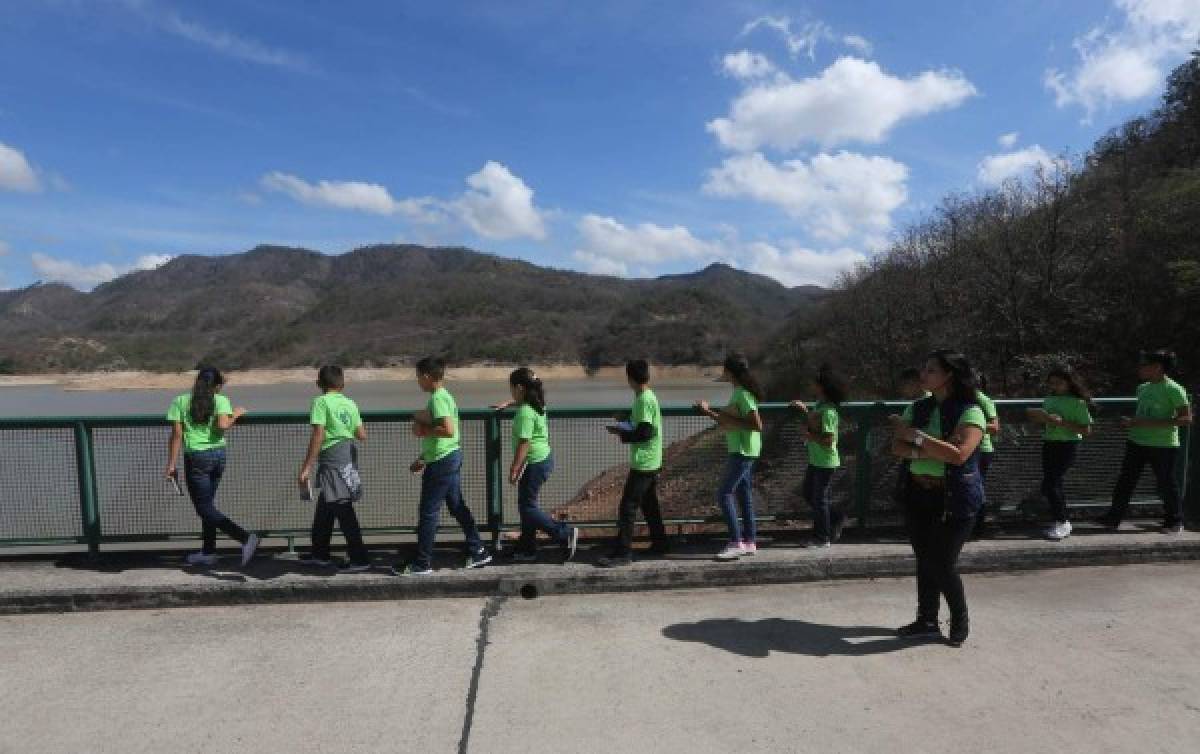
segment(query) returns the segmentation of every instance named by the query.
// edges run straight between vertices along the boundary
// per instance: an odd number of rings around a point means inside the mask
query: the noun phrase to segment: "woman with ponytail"
[[[219,511],[215,504],[217,489],[226,465],[226,432],[246,413],[244,408],[232,408],[229,399],[221,393],[225,380],[221,372],[212,367],[202,367],[198,372],[191,392],[179,395],[171,402],[166,419],[173,424],[169,442],[166,475],[169,479],[178,479],[178,462],[181,449],[183,453],[185,483],[195,509],[202,522],[202,550],[186,556],[188,565],[211,566],[216,565],[216,531],[220,531],[241,544],[241,563],[244,567],[253,556],[259,541],[259,535],[247,532]]]
[[[792,401],[791,406],[805,414],[807,464],[802,488],[804,497],[812,509],[813,521],[812,537],[804,546],[819,549],[827,548],[839,539],[846,520],[845,514],[834,506],[830,493],[832,479],[840,465],[838,442],[839,432],[839,407],[846,397],[845,386],[829,365],[822,365],[812,380],[811,388],[818,400],[811,406],[800,400]]]
[[[1068,515],[1063,479],[1075,461],[1080,443],[1091,431],[1093,421],[1088,408],[1092,405],[1092,397],[1076,373],[1067,364],[1050,368],[1046,380],[1050,394],[1044,400],[1041,409],[1028,409],[1029,420],[1045,426],[1042,450],[1043,479],[1040,489],[1049,502],[1054,522],[1046,531],[1046,537],[1057,542],[1069,536],[1073,530]]]
[[[517,487],[519,512],[521,523],[521,535],[512,557],[515,562],[533,562],[537,560],[537,531],[544,531],[562,547],[564,562],[568,562],[574,558],[580,530],[553,519],[538,506],[539,492],[553,471],[554,462],[549,440],[545,392],[542,380],[529,368],[523,367],[513,371],[509,378],[511,399],[493,407],[499,410],[515,405],[516,409],[512,422],[512,436],[513,458],[509,473],[509,482]]]
[[[957,567],[958,557],[978,518],[985,497],[979,465],[980,445],[988,423],[978,401],[975,374],[965,355],[943,349],[930,354],[921,372],[922,386],[932,394],[907,408],[894,436],[892,454],[911,463],[904,507],[906,522],[917,563],[918,606],[916,620],[896,631],[904,638],[941,638],[938,616],[942,595],[946,598],[951,620],[948,642],[959,647],[967,638],[969,629],[966,597]]]
[[[754,465],[761,452],[761,435],[763,424],[757,405],[765,398],[758,381],[751,372],[748,360],[742,353],[730,353],[724,361],[722,379],[732,384],[734,389],[729,402],[721,411],[714,411],[707,401],[701,400],[695,404],[698,411],[716,422],[725,433],[728,456],[726,471],[718,493],[718,503],[725,518],[730,536],[729,542],[715,557],[722,561],[731,561],[756,552],[756,525],[752,486],[752,474]]]

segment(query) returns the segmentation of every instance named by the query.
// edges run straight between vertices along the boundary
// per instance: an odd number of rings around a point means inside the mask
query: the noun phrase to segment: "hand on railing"
[[[807,413],[809,409],[808,405],[804,401],[800,400],[794,400],[789,403],[790,407],[803,413]]]
[[[513,405],[514,401],[510,400],[506,400],[490,405],[490,409],[497,411],[501,411],[506,409]]]

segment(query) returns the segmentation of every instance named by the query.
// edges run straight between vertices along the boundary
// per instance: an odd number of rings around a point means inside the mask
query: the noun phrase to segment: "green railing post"
[[[500,547],[503,522],[503,483],[502,450],[499,415],[494,412],[485,419],[486,485],[487,491],[488,527],[492,534],[494,549],[498,551]]]
[[[74,426],[75,446],[83,533],[88,546],[89,555],[95,556],[99,553],[101,532],[96,493],[94,458],[91,430],[84,422],[76,422]]]
[[[863,407],[857,423],[859,428],[856,434],[856,460],[854,486],[854,496],[859,522],[859,528],[864,529],[868,526],[871,491],[871,467],[872,463],[870,447],[870,441],[876,406]]]

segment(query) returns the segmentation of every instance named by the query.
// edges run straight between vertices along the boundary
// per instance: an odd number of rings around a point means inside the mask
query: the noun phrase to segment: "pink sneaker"
[[[741,541],[740,544],[744,555],[751,555],[755,554],[757,549],[755,543],[750,541]]]

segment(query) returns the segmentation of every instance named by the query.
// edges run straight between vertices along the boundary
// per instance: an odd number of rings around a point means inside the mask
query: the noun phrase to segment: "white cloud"
[[[840,274],[867,260],[863,253],[847,248],[840,248],[826,252],[809,249],[792,242],[785,242],[782,247],[762,242],[754,242],[747,247],[746,267],[751,270],[772,277],[789,286],[808,284],[830,285]]]
[[[810,60],[815,58],[816,45],[823,41],[836,39],[831,28],[823,22],[817,21],[805,23],[794,32],[792,28],[792,18],[764,16],[749,22],[743,27],[741,35],[746,35],[759,28],[768,28],[777,32],[782,36],[792,58],[805,54]]]
[[[706,126],[725,147],[739,151],[750,151],[764,147],[793,149],[809,141],[828,146],[851,142],[880,143],[900,121],[955,107],[977,93],[975,87],[958,72],[948,70],[928,71],[906,79],[887,74],[876,63],[843,56],[817,76],[799,80],[781,75],[769,82],[751,86],[734,100],[728,117],[713,120]]]
[[[791,240],[769,243],[761,241],[743,242],[733,228],[725,228],[720,239],[700,239],[684,226],[662,226],[651,223],[628,226],[611,217],[587,215],[579,220],[580,247],[573,254],[583,270],[596,274],[628,276],[632,267],[651,275],[654,266],[669,262],[686,261],[698,267],[716,261],[723,261],[734,266],[774,277],[785,285],[828,284],[839,274],[865,259],[863,254],[850,248],[840,247],[827,251],[813,250]]]
[[[260,184],[264,190],[283,193],[304,204],[365,212],[384,215],[402,213],[418,218],[430,207],[431,199],[415,199],[395,200],[385,187],[379,184],[356,181],[337,181],[321,180],[314,184],[290,174],[275,171],[261,177]]]
[[[758,152],[727,158],[720,167],[710,171],[703,191],[715,196],[748,198],[780,207],[789,215],[803,221],[808,231],[818,238],[828,241],[842,241],[853,236],[872,236],[886,233],[891,227],[891,213],[906,202],[908,167],[888,157],[868,156],[842,151],[835,154],[818,154],[810,160],[790,160],[775,164]]]
[[[844,35],[842,39],[843,44],[865,56],[870,56],[873,52],[873,46],[871,42],[863,36],[855,34]]]
[[[1007,149],[1010,149],[1014,147],[1019,139],[1019,132],[1014,131],[1003,134],[998,137],[997,141],[1000,146]]]
[[[13,147],[0,143],[0,190],[31,193],[41,191],[41,183],[35,171],[22,152]]]
[[[488,161],[481,170],[467,177],[468,189],[453,205],[459,217],[481,236],[490,239],[507,239],[525,237],[540,240],[546,238],[547,234],[542,213],[533,203],[533,190],[505,166],[493,161]]]
[[[719,243],[699,239],[686,228],[678,225],[667,227],[645,222],[630,228],[611,217],[587,214],[578,223],[581,247],[575,253],[575,257],[592,271],[603,270],[604,274],[626,274],[629,264],[650,265],[679,260],[692,260],[709,261],[724,257],[725,251]]]
[[[722,66],[725,73],[737,79],[746,80],[766,77],[776,72],[775,66],[763,55],[746,50],[736,52],[725,55],[722,62]]]
[[[171,255],[147,255],[140,257],[133,263],[119,266],[106,262],[89,265],[69,260],[58,259],[35,251],[30,257],[34,269],[42,280],[65,283],[80,289],[88,290],[129,272],[156,268],[172,259]]]
[[[1044,84],[1053,93],[1058,108],[1077,105],[1084,109],[1086,123],[1099,110],[1121,102],[1137,100],[1157,93],[1163,84],[1166,66],[1187,56],[1200,36],[1200,0],[1115,0],[1115,5],[1124,15],[1119,26],[1097,26],[1073,41],[1079,59],[1071,71],[1065,72],[1052,68],[1045,71]]]
[[[987,156],[980,162],[977,172],[978,180],[985,185],[996,186],[1007,180],[1027,176],[1040,167],[1047,170],[1052,169],[1055,163],[1054,158],[1039,145],[1033,145],[1013,152]]]
[[[169,33],[205,47],[224,56],[257,64],[301,71],[309,70],[309,65],[303,57],[295,53],[277,48],[273,48],[255,40],[239,36],[226,31],[207,27],[195,22],[186,20],[175,14],[170,14],[161,19],[161,27]]]

